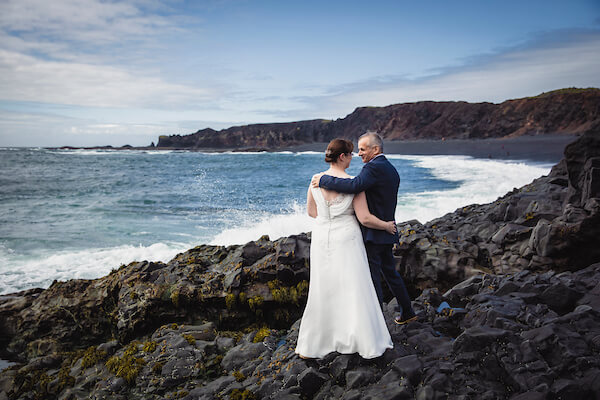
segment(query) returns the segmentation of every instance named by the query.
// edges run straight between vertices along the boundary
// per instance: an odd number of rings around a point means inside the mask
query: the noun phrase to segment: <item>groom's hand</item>
[[[395,234],[397,231],[397,227],[395,221],[387,221],[389,222],[385,222],[386,226],[385,231],[391,234]]]
[[[311,187],[317,188],[319,187],[319,183],[321,178],[324,174],[325,173],[314,174],[311,180]]]

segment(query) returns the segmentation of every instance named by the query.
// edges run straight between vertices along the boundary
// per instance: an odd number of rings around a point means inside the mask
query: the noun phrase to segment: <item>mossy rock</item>
[[[229,395],[229,399],[232,400],[255,400],[258,398],[257,397],[254,393],[247,389],[244,390],[240,389],[233,389],[231,393]]]
[[[94,346],[90,346],[84,353],[81,359],[82,360],[81,365],[82,369],[86,369],[95,365],[103,361],[107,358],[107,354],[104,350],[99,350]]]
[[[133,384],[135,381],[139,373],[146,364],[145,360],[140,357],[134,357],[138,350],[137,346],[140,344],[136,341],[129,343],[122,356],[113,356],[105,364],[109,371],[116,376],[124,378],[129,384]]]
[[[154,341],[147,341],[149,342],[145,342],[143,346],[143,351],[146,353],[152,353],[156,350],[157,346],[157,343]]]
[[[259,343],[263,341],[266,337],[270,336],[271,332],[267,327],[262,327],[255,335],[253,341],[255,343]]]

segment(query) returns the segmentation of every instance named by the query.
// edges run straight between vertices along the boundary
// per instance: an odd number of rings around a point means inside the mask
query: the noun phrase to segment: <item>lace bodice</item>
[[[344,201],[344,196],[341,194],[332,199],[333,200],[328,200],[324,199],[327,206],[330,207],[340,203]]]
[[[340,193],[333,199],[328,201],[324,198],[322,190],[319,188],[311,188],[317,207],[317,219],[325,219],[329,220],[344,215],[354,215],[354,211],[352,203],[354,196],[353,194],[348,194]]]

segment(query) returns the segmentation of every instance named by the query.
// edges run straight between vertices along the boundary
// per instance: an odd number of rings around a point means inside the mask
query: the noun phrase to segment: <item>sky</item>
[[[0,0],[0,146],[43,146],[148,145],[161,135],[188,134],[207,127],[219,129],[242,124],[343,118],[356,108],[428,100],[441,101],[500,102],[566,87],[600,87],[600,0],[553,1],[549,0],[406,1],[402,0],[341,1],[181,0]]]

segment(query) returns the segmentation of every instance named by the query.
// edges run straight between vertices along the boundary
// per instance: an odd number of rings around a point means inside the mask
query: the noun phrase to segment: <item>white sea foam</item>
[[[460,186],[456,189],[445,191],[430,191],[400,196],[396,213],[396,221],[402,221],[416,219],[423,223],[470,204],[483,204],[491,202],[515,188],[520,187],[543,175],[548,174],[551,168],[552,164],[528,164],[517,161],[505,161],[478,159],[463,156],[390,156],[389,158],[401,158],[414,161],[417,166],[429,169],[435,177],[445,180],[460,182]]]
[[[156,243],[149,246],[134,246],[128,245],[111,248],[88,249],[72,251],[65,251],[49,254],[35,254],[25,257],[15,256],[11,249],[0,246],[0,294],[10,293],[35,287],[47,288],[54,280],[83,279],[94,279],[108,274],[112,269],[137,260],[161,261],[165,262],[170,260],[177,254],[194,246],[196,243]]]
[[[324,154],[324,152],[322,151],[303,151],[294,153],[296,155],[317,155]]]
[[[49,152],[54,154],[73,155],[108,155],[131,154],[137,154],[160,155],[169,154],[177,152],[186,152],[188,151],[170,150],[150,150],[128,149],[119,149],[116,148],[112,149],[62,149],[50,150]]]
[[[291,207],[293,211],[285,214],[272,214],[257,218],[252,215],[248,215],[234,228],[224,230],[213,238],[209,244],[222,245],[244,244],[249,241],[256,240],[263,235],[268,235],[271,240],[275,240],[281,237],[299,233],[311,231],[312,229],[313,220],[307,215],[305,206],[294,203]]]
[[[54,150],[49,152],[56,154],[69,155],[112,155],[119,154],[119,152],[112,150],[94,150],[72,149],[60,149],[58,150]]]
[[[225,151],[227,152],[219,153],[214,153],[217,154],[238,155],[249,155],[266,154],[270,154],[266,151]]]
[[[429,169],[432,175],[440,179],[460,182],[460,186],[456,189],[444,191],[431,191],[400,195],[396,212],[396,222],[416,219],[423,223],[470,204],[491,202],[515,188],[526,184],[550,171],[551,164],[528,164],[521,162],[476,159],[463,156],[409,156],[391,155],[387,157],[414,161],[420,167]],[[311,231],[312,227],[312,219],[307,216],[305,205],[293,204],[291,213],[266,215],[257,219],[254,215],[248,215],[240,220],[235,228],[227,229],[215,236],[209,243],[223,245],[242,244],[252,240],[256,240],[262,235],[269,235],[272,241],[280,237]]]

